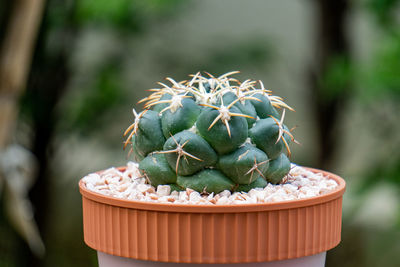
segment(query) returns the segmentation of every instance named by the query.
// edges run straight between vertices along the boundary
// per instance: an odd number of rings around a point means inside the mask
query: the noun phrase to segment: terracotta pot
[[[289,259],[308,260],[325,259],[324,252],[338,245],[341,238],[342,200],[345,189],[345,181],[337,175],[314,169],[308,169],[314,172],[320,172],[334,180],[339,184],[336,190],[322,196],[305,199],[272,203],[232,205],[194,205],[153,203],[125,200],[109,197],[87,190],[81,179],[79,185],[83,203],[84,239],[87,245],[99,252],[99,263],[114,259],[122,264],[134,263],[135,266],[140,264],[155,265],[151,261],[177,263],[205,263],[210,264],[276,262],[287,263]],[[312,266],[310,265],[297,265],[293,263],[279,266]]]

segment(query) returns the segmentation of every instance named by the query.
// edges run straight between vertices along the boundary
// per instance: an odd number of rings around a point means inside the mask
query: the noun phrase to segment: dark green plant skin
[[[220,119],[210,130],[209,128],[215,119],[219,114],[218,110],[206,107],[203,110],[199,116],[196,125],[199,132],[204,139],[216,150],[218,154],[226,154],[231,152],[244,143],[244,142],[248,136],[248,125],[246,119],[242,117],[231,117],[229,124],[231,133],[230,137],[226,126]],[[240,110],[235,107],[233,107],[229,110],[236,113],[240,113]]]
[[[263,118],[261,119],[267,118],[270,116],[272,116],[276,118],[279,118],[279,114],[275,108],[273,107],[271,102],[266,96],[259,93],[257,94],[256,94],[253,96],[257,98],[262,101],[250,100],[254,107],[257,113],[258,117]]]
[[[184,151],[191,155],[184,155],[180,158],[177,170],[177,175],[191,175],[202,169],[206,167],[210,167],[215,165],[218,159],[216,152],[212,148],[203,138],[196,134],[186,130],[176,134],[168,139],[165,143],[163,150],[166,151],[171,151],[176,150],[178,144],[182,146]],[[165,153],[165,156],[172,169],[175,170],[179,155],[176,151],[171,153]],[[192,155],[193,157],[189,156]]]
[[[288,134],[284,133],[284,135],[283,135],[287,143],[290,144],[292,140],[291,139],[291,138]],[[289,132],[290,132],[289,128],[285,125],[283,125],[284,130],[288,131]]]
[[[288,134],[284,133],[283,136],[283,137],[288,145],[289,146],[291,144],[292,140],[290,136]],[[290,158],[289,152],[286,148],[285,150],[284,148],[283,153]],[[290,132],[290,131],[286,125],[283,125],[283,127],[286,131]]]
[[[183,191],[186,189],[176,184],[166,184],[169,185],[171,190],[170,192],[177,191],[177,192],[182,191]]]
[[[257,115],[256,111],[254,107],[249,100],[245,100],[244,102],[245,103],[238,106],[240,107],[238,107],[242,113],[250,116],[254,118],[246,118],[246,119],[248,123],[248,128],[251,128],[256,121]]]
[[[267,171],[269,164],[267,155],[264,152],[250,144],[245,144],[245,145],[236,150],[230,154],[224,155],[219,158],[218,167],[224,174],[237,184],[250,184],[256,180],[260,177]],[[254,166],[258,168],[249,172]],[[256,163],[259,166],[255,166]]]
[[[282,178],[288,174],[290,170],[290,161],[284,153],[282,153],[275,159],[270,161],[269,167],[265,173],[265,178],[266,176],[267,181],[273,184],[277,184],[281,182]]]
[[[165,157],[164,154],[152,153],[145,158],[139,162],[139,169],[146,174],[145,175],[152,185],[156,187],[159,185],[163,185],[167,184],[176,183],[177,177],[176,173],[172,170]]]
[[[135,138],[136,140],[136,135],[133,135],[132,140],[132,154],[134,161],[139,162],[143,160],[144,159],[144,155],[143,157],[142,155],[138,153],[138,151],[136,147]]]
[[[213,193],[219,193],[225,190],[233,191],[235,187],[235,183],[220,172],[220,171],[213,169],[205,169],[191,176],[178,176],[177,181],[178,185],[184,188],[189,188],[199,192]]]
[[[272,118],[262,119],[257,121],[255,125],[249,130],[249,135],[253,143],[255,143],[258,148],[262,150],[267,154],[270,159],[274,159],[278,157],[283,151],[285,147],[282,139],[277,142],[279,135],[279,127],[276,123]]]
[[[136,133],[135,144],[138,153],[145,157],[151,152],[159,150],[162,150],[165,140],[161,127],[161,121],[159,116],[157,112],[151,110],[147,110],[142,117],[138,126],[138,129]]]
[[[268,183],[264,178],[260,177],[258,177],[255,181],[250,184],[242,184],[238,185],[236,189],[234,190],[237,192],[248,192],[252,189],[259,188],[263,188],[267,186],[268,184]]]
[[[169,138],[170,136],[187,129],[191,128],[194,124],[196,122],[197,118],[201,111],[201,107],[195,103],[196,102],[191,99],[186,98],[181,101],[183,107],[180,107],[174,112],[167,110],[163,112],[161,117],[162,129],[163,133],[166,138]]]
[[[164,108],[168,107],[168,104],[166,103],[161,103],[156,105],[151,109],[154,111],[158,113],[162,111]],[[168,100],[172,99],[172,95],[167,93],[166,93],[159,99],[162,100]]]
[[[243,83],[227,78],[231,73],[226,76],[205,78],[198,74],[192,76],[192,81],[178,83],[168,77],[172,86],[154,90],[153,94],[146,99],[145,111],[138,114],[134,111],[136,121],[127,129],[132,131],[128,139],[132,140],[133,157],[139,164],[139,169],[153,186],[168,184],[172,190],[180,191],[190,188],[201,193],[218,193],[224,190],[246,192],[254,188],[265,187],[269,182],[275,184],[280,183],[290,170],[290,153],[289,144],[296,141],[283,123],[285,111],[280,115],[275,107],[292,109],[277,96],[273,96],[260,84],[262,89],[255,89],[255,81],[247,80]],[[236,82],[237,86],[231,86]]]

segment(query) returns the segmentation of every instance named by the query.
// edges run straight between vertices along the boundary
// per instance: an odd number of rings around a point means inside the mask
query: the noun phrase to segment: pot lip
[[[216,205],[204,205],[161,203],[138,201],[117,198],[100,194],[89,190],[85,186],[82,178],[79,182],[79,189],[82,197],[101,203],[123,208],[158,211],[171,212],[196,213],[228,213],[253,212],[290,209],[316,205],[334,200],[342,197],[345,191],[346,184],[343,178],[335,174],[321,170],[301,166],[315,173],[320,173],[334,180],[338,183],[338,187],[334,190],[324,195],[307,198],[303,199],[275,202],[251,204]],[[127,167],[123,166],[116,168],[122,171]],[[96,173],[100,173],[105,170],[101,170]]]

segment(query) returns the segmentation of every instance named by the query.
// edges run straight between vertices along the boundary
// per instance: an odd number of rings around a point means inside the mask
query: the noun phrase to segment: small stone
[[[178,191],[174,191],[171,193],[171,197],[174,197],[176,200],[179,196],[179,192]]]
[[[283,188],[287,193],[291,193],[297,190],[298,188],[297,186],[290,184],[285,184],[284,186],[283,184]]]
[[[189,188],[186,188],[186,194],[189,196],[193,191],[194,193],[194,190]]]
[[[157,188],[157,195],[160,196],[166,196],[170,195],[171,191],[171,189],[169,185],[158,185]]]
[[[184,201],[188,200],[188,195],[186,191],[182,191],[180,192],[179,193],[179,201]]]
[[[144,193],[148,191],[150,187],[149,185],[143,184],[139,184],[137,187],[137,189],[139,192]]]
[[[86,186],[88,190],[93,191],[95,190],[95,186],[91,183],[87,183]]]
[[[128,184],[123,184],[118,186],[117,185],[117,189],[119,192],[123,192],[128,188]]]
[[[230,197],[231,196],[231,192],[229,190],[225,190],[223,191],[220,193],[219,193],[221,197],[225,197],[223,196]]]
[[[194,191],[190,193],[189,198],[190,201],[193,202],[201,201],[202,199],[201,194],[196,191]]]
[[[228,198],[229,197],[224,196],[220,198],[219,198],[216,203],[216,205],[224,205],[229,203]]]
[[[214,192],[213,192],[207,196],[207,200],[210,201],[214,198]]]
[[[255,198],[258,201],[263,202],[265,197],[265,191],[263,190],[251,189],[248,193],[251,198]]]

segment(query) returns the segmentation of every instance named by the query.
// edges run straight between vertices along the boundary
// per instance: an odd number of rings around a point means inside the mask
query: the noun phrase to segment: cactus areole
[[[174,190],[192,189],[202,193],[218,193],[225,190],[246,192],[254,188],[266,186],[268,182],[275,184],[281,183],[290,171],[290,143],[297,142],[287,127],[283,123],[287,109],[292,110],[280,97],[272,95],[271,91],[265,89],[261,81],[246,80],[242,82],[232,77],[236,72],[230,72],[218,77],[208,74],[203,76],[200,72],[190,76],[190,80],[177,82],[167,77],[170,86],[160,82],[161,88],[150,90],[153,94],[141,100],[145,109],[138,113],[133,109],[135,120],[124,133],[128,136],[124,148],[129,144],[134,160],[138,162],[140,171],[153,186],[169,184]]]

